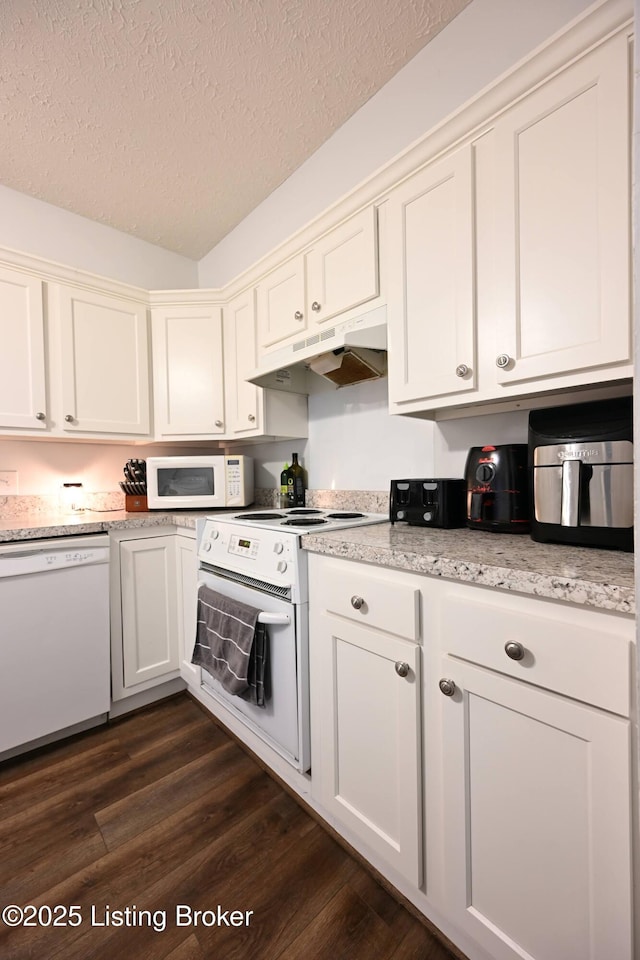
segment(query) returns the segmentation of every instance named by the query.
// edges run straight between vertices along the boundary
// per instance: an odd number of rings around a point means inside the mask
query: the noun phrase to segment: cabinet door
[[[147,314],[146,307],[141,303],[60,285],[58,290],[61,331],[63,429],[70,432],[144,435],[149,433],[149,372]]]
[[[319,732],[322,750],[318,769],[314,758],[314,789],[322,806],[401,874],[415,884],[421,881],[421,829],[420,645],[353,625],[325,614],[318,617],[319,633],[311,639],[315,647],[311,685],[316,685],[311,725]],[[399,675],[405,669],[400,664],[408,666],[407,676]]]
[[[258,334],[261,349],[272,347],[297,336],[304,337],[308,323],[305,313],[305,278],[303,257],[299,256],[282,264],[263,279],[257,288]]]
[[[630,360],[630,269],[629,74],[627,37],[621,34],[565,70],[509,110],[496,124],[496,350],[498,383],[506,383]]]
[[[196,635],[197,581],[196,542],[195,537],[189,537],[178,534],[176,538],[177,611],[178,641],[181,677],[191,686],[200,685],[200,668],[191,662]]]
[[[255,291],[250,289],[232,300],[224,309],[224,317],[225,371],[227,375],[227,433],[235,435],[249,435],[261,431],[261,389],[248,382],[246,378],[257,368],[257,349]]]
[[[152,313],[152,346],[153,352],[155,435],[157,439],[191,439],[215,437],[225,432],[223,367],[222,312],[218,306],[184,305],[154,309]]]
[[[389,392],[391,401],[398,403],[458,393],[474,389],[476,385],[474,243],[474,201],[472,147],[468,145],[443,159],[431,164],[390,194],[387,214],[390,243],[388,327],[389,347]]]
[[[307,309],[314,323],[322,323],[343,312],[375,297],[378,293],[378,263],[376,209],[372,205],[350,219],[315,243],[306,256],[308,303]]]
[[[159,678],[166,679],[179,669],[179,652],[177,627],[175,536],[161,536],[120,542],[120,554],[124,688],[130,688],[146,681]]]
[[[0,425],[4,427],[42,430],[46,429],[46,404],[43,306],[41,281],[10,269],[0,268],[0,338],[2,345],[0,352]]]
[[[628,721],[449,657],[443,657],[441,676],[455,682],[454,696],[443,697],[434,681],[433,695],[442,699],[445,775],[443,804],[449,907],[450,918],[479,942],[495,960],[566,960],[571,957],[614,957],[621,960],[631,959],[630,756]]]

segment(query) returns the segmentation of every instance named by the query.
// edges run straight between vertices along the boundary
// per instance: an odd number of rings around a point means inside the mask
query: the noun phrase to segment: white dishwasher
[[[0,759],[19,752],[16,748],[38,741],[91,720],[97,721],[110,709],[109,550],[107,533],[20,542],[0,545]]]

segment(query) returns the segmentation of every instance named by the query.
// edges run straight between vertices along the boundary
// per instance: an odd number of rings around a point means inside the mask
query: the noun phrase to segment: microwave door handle
[[[562,466],[561,526],[577,527],[579,523],[579,504],[581,460],[564,460]]]

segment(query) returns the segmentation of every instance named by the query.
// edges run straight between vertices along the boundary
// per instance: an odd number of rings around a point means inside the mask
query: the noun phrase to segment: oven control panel
[[[197,551],[199,563],[220,568],[224,568],[281,586],[290,587],[296,594],[301,590],[305,592],[302,569],[307,557],[299,547],[299,537],[289,532],[261,529],[248,525],[208,518],[198,522]]]

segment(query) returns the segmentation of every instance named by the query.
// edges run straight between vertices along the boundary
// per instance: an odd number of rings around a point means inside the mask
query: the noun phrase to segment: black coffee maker
[[[467,497],[467,524],[469,528],[496,532],[519,533],[528,533],[530,529],[528,453],[527,444],[504,444],[470,448],[465,469]]]

